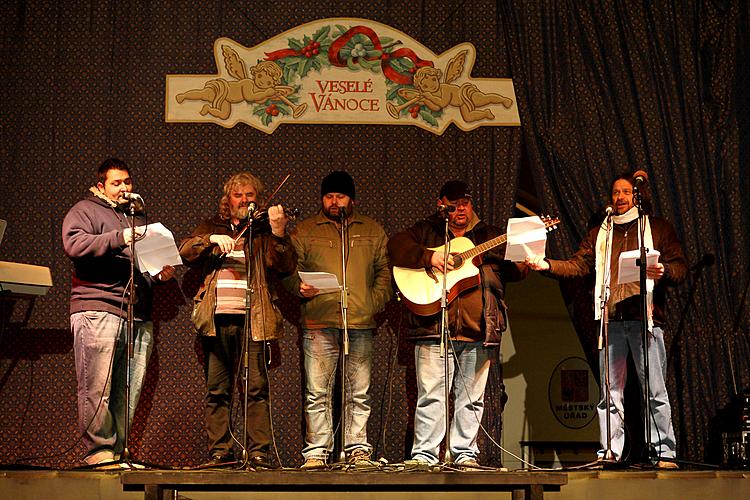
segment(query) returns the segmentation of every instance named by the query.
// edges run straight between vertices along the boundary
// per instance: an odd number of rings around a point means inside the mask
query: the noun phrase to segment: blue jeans
[[[341,330],[334,328],[317,330],[303,330],[303,344],[306,385],[305,417],[306,423],[305,447],[302,452],[304,459],[315,458],[326,460],[333,450],[333,420],[332,403],[334,398],[333,391],[336,379],[336,370],[339,358]],[[367,439],[367,425],[371,409],[369,392],[373,341],[373,330],[349,330],[349,354],[346,360],[346,401],[345,406],[346,420],[344,438],[344,451],[348,454],[359,448],[371,453],[372,448]]]
[[[72,314],[70,319],[74,340],[74,350],[78,388],[77,392],[79,429],[88,452],[84,460],[88,463],[94,463],[113,458],[124,449],[125,409],[127,346],[127,323],[125,319],[110,313],[99,311],[85,311]],[[151,322],[136,321],[133,334],[134,340],[133,357],[130,362],[130,390],[128,421],[131,424],[146,374],[147,363],[153,347],[153,326]]]
[[[624,408],[624,393],[627,377],[627,364],[628,352],[632,355],[642,389],[645,379],[640,321],[610,321],[608,327],[608,346],[610,362],[610,387],[611,399],[610,403],[611,449],[617,461],[621,459],[625,441]],[[651,441],[658,457],[665,458],[674,458],[676,454],[675,438],[671,416],[671,409],[665,384],[667,361],[662,329],[655,326],[649,336],[648,348],[649,364],[650,410],[651,414],[648,419],[651,431]],[[599,360],[602,391],[602,396],[597,408],[598,411],[602,448],[597,455],[603,456],[607,443],[606,420],[606,402],[604,370],[604,352],[601,350]]]
[[[448,379],[454,402],[454,414],[451,421],[450,438],[450,449],[453,461],[457,463],[476,458],[479,453],[477,439],[484,408],[484,394],[492,358],[496,351],[494,347],[484,347],[482,342],[463,342],[453,341],[455,356],[450,352]],[[415,360],[418,395],[414,427],[414,441],[412,451],[412,459],[434,464],[439,462],[439,449],[446,432],[445,419],[445,378],[444,359],[440,357],[439,341],[418,341],[415,347]]]

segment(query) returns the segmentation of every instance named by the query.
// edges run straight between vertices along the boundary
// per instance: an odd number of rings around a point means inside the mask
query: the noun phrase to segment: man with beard
[[[373,449],[367,438],[367,424],[371,409],[369,393],[375,314],[383,309],[392,293],[386,249],[387,237],[382,227],[374,220],[359,213],[355,207],[355,186],[352,177],[344,171],[334,171],[323,179],[321,187],[322,207],[319,214],[300,223],[292,233],[292,240],[298,256],[297,271],[326,272],[337,276],[339,283],[343,283],[341,238],[342,222],[348,227],[347,270],[347,321],[350,345],[346,362],[345,421],[343,426],[345,451],[349,464],[368,463]],[[343,329],[341,294],[337,292],[325,293],[306,283],[295,273],[284,284],[301,298],[301,315],[306,383],[306,397],[305,406],[306,430],[303,468],[324,468],[333,449],[333,391]]]
[[[202,284],[194,299],[193,322],[202,340],[205,356],[205,370],[207,389],[205,400],[205,423],[209,441],[210,460],[204,466],[222,466],[234,461],[230,424],[233,383],[242,351],[246,309],[247,267],[250,245],[252,249],[251,263],[250,338],[248,350],[248,403],[245,423],[248,439],[247,457],[252,468],[269,468],[268,453],[272,440],[267,365],[269,342],[283,336],[282,316],[275,303],[274,281],[294,270],[296,258],[289,236],[285,232],[288,220],[281,205],[268,208],[269,231],[254,231],[251,246],[245,230],[250,206],[255,207],[262,199],[264,187],[261,181],[250,173],[244,172],[231,176],[224,185],[217,215],[203,222],[180,244],[180,254],[187,265],[202,266]]]
[[[130,206],[125,196],[134,189],[129,167],[121,160],[109,157],[97,170],[97,184],[89,189],[89,195],[71,208],[63,221],[62,234],[64,249],[74,266],[72,280],[70,308],[78,389],[79,428],[87,451],[84,461],[91,465],[108,463],[118,458],[124,447],[125,417],[131,424],[145,378],[147,365],[153,346],[153,325],[150,320],[152,304],[152,286],[154,282],[167,281],[174,275],[174,268],[167,266],[152,279],[148,273],[135,272],[133,351],[130,363],[130,400],[126,403],[127,330],[128,286],[130,279],[130,246],[133,236],[126,215]],[[143,225],[146,221],[142,212],[135,216],[135,225]]]
[[[624,402],[628,354],[632,355],[642,387],[645,381],[641,328],[642,316],[639,282],[618,284],[618,261],[621,253],[640,248],[638,210],[634,203],[634,177],[628,172],[615,178],[610,188],[611,201],[614,207],[613,228],[608,242],[606,235],[606,219],[587,234],[574,256],[567,260],[546,259],[543,255],[527,258],[528,265],[533,269],[557,278],[579,277],[594,273],[596,277],[594,295],[596,319],[600,319],[600,297],[604,276],[605,248],[611,248],[610,291],[608,314],[608,333],[610,405],[608,409],[604,390],[598,406],[598,411],[602,449],[598,453],[599,460],[621,460],[625,441]],[[662,328],[665,322],[666,288],[683,280],[687,273],[687,264],[679,241],[672,226],[666,220],[646,215],[643,239],[646,247],[660,251],[659,262],[646,268],[649,340],[648,344],[650,397],[648,423],[651,427],[651,442],[656,454],[655,467],[660,468],[677,468],[675,436],[671,419],[671,409],[666,387],[666,353]],[[608,441],[606,421],[609,410],[611,421],[611,450],[606,450]],[[600,350],[600,380],[604,381],[604,351]],[[641,188],[644,208],[648,211],[650,205],[645,188]],[[611,451],[612,457],[605,456]]]
[[[484,393],[491,363],[499,361],[499,343],[507,324],[504,288],[505,282],[523,279],[527,271],[526,266],[505,261],[496,247],[480,255],[478,268],[481,284],[467,289],[457,295],[448,305],[448,328],[450,337],[446,351],[452,360],[449,364],[448,383],[452,388],[454,412],[450,430],[450,454],[455,464],[465,470],[479,467],[477,439],[484,408]],[[415,363],[418,394],[414,426],[414,440],[411,455],[412,459],[422,464],[438,464],[441,443],[445,435],[445,361],[440,352],[441,312],[424,316],[408,311],[408,338],[415,341]],[[392,237],[388,245],[391,262],[394,266],[412,269],[452,271],[454,263],[453,255],[445,263],[443,252],[434,250],[445,242],[445,217],[439,213],[418,222],[407,230]],[[501,235],[502,231],[481,221],[473,209],[471,190],[465,182],[454,180],[442,185],[437,202],[443,213],[448,213],[448,238],[467,237],[475,246]]]

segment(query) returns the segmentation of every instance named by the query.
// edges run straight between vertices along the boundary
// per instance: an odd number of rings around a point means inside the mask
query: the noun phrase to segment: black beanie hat
[[[333,171],[324,178],[321,185],[321,196],[324,196],[329,193],[339,193],[347,195],[354,200],[355,198],[355,186],[353,178],[346,172],[342,171]]]

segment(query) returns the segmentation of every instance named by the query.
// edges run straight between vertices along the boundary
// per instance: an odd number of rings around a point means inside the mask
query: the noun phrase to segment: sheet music
[[[532,217],[518,218],[509,218],[506,231],[507,237],[505,259],[514,262],[523,262],[527,256],[544,255],[546,250],[547,233],[544,222],[537,216]]]
[[[302,281],[306,284],[313,286],[319,290],[319,293],[325,293],[340,292],[341,287],[335,274],[324,272],[306,272],[300,271],[299,275]]]
[[[618,284],[622,284],[639,281],[640,279],[640,267],[636,265],[636,261],[640,258],[640,249],[630,251],[622,252],[619,257],[618,266]],[[646,259],[647,263],[647,267],[655,265],[659,262],[660,252],[654,249],[646,249],[647,255]]]
[[[175,266],[183,264],[172,234],[162,223],[158,222],[144,226],[136,226],[136,234],[143,234],[145,228],[145,236],[135,242],[136,257],[139,270],[148,272],[151,276],[155,276],[167,265]]]

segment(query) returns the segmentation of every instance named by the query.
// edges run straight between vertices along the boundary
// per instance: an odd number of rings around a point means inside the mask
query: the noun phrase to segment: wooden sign
[[[512,80],[502,78],[470,78],[477,51],[471,43],[463,43],[438,56],[415,40],[389,26],[363,19],[338,18],[320,20],[299,26],[252,48],[247,48],[227,38],[219,38],[213,45],[218,71],[215,75],[166,75],[166,122],[214,123],[230,128],[241,122],[271,134],[281,124],[367,124],[416,126],[440,135],[452,123],[466,132],[481,126],[520,126],[520,121]]]

